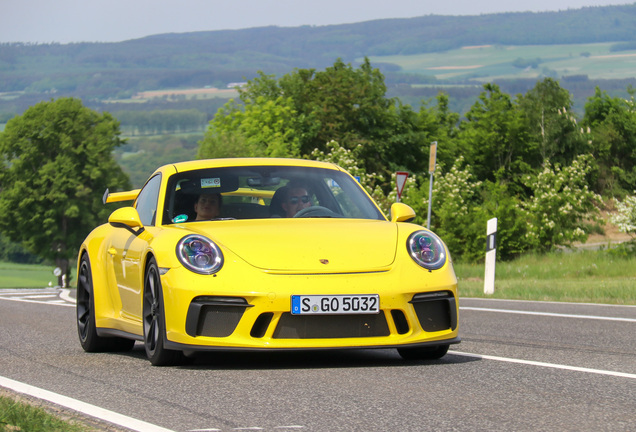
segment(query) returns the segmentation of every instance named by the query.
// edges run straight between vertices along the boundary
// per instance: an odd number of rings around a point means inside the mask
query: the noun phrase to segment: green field
[[[53,286],[57,285],[57,277],[53,275],[54,266],[46,265],[35,265],[0,262],[0,288],[40,288],[49,286],[50,282]],[[73,270],[72,274],[76,273]]]
[[[612,79],[633,78],[636,67],[636,51],[611,52],[612,43],[588,44],[507,46],[490,45],[464,48],[445,52],[411,55],[370,56],[371,63],[389,63],[401,66],[401,72],[434,76],[440,80],[475,79],[484,82],[489,82],[495,79],[516,79],[523,78],[538,79],[544,76],[562,77],[576,75],[586,75],[591,79]],[[520,68],[512,64],[519,59],[528,62],[538,59],[536,67],[531,66]]]

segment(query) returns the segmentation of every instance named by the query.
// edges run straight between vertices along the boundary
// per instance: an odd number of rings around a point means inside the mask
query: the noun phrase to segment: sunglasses
[[[307,195],[302,195],[304,196],[296,197],[290,197],[288,201],[290,204],[295,205],[299,203],[299,201],[303,203],[304,204],[308,203],[310,201],[310,197]]]

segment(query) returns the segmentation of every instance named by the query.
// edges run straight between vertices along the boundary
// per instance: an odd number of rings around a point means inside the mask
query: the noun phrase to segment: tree
[[[128,178],[114,160],[112,154],[113,149],[122,143],[119,137],[119,123],[108,113],[101,114],[84,107],[79,99],[62,98],[48,102],[42,102],[26,110],[22,116],[15,117],[6,124],[5,130],[0,136],[0,212],[3,216],[0,220],[0,231],[12,241],[22,243],[27,250],[45,259],[52,260],[60,267],[69,281],[69,260],[74,257],[81,242],[92,228],[105,221],[109,211],[102,203],[102,196],[107,187],[113,190],[129,188]]]
[[[229,102],[221,108],[210,124],[199,149],[199,158],[220,157],[256,157],[260,156],[277,157],[298,157],[300,142],[297,114],[292,105],[291,99],[280,96],[274,99],[267,99],[263,96],[258,96],[253,102],[242,106],[234,101]]]
[[[597,222],[597,205],[601,202],[601,197],[589,190],[587,177],[591,169],[592,157],[588,155],[580,155],[568,166],[561,168],[558,164],[553,166],[549,162],[545,164],[544,169],[536,175],[527,175],[524,180],[526,186],[532,190],[533,194],[529,200],[522,202],[527,228],[526,238],[532,249],[542,252],[553,250],[557,246],[568,246],[577,241],[583,241],[587,240],[587,234],[583,228],[586,222]]]
[[[447,94],[443,93],[439,93],[436,98],[437,106],[429,107],[423,103],[418,114],[418,128],[426,134],[426,140],[421,141],[421,144],[425,146],[431,142],[438,141],[437,154],[437,162],[440,166],[447,167],[453,166],[456,160],[462,155],[457,146],[457,139],[458,129],[460,122],[460,115],[451,111],[449,107],[449,98]],[[421,171],[426,171],[428,168],[428,147],[426,147],[427,151],[424,158],[425,165]]]
[[[0,233],[0,261],[5,261],[15,263],[20,263],[33,264],[40,263],[42,259],[25,250],[21,245],[11,242]]]
[[[383,75],[366,60],[357,68],[338,60],[330,67],[318,72],[313,69],[298,69],[278,79],[261,73],[239,92],[242,104],[232,101],[219,110],[210,124],[210,128],[200,145],[199,157],[242,155],[283,155],[286,150],[288,156],[308,156],[316,149],[326,151],[328,142],[337,141],[344,149],[355,150],[361,159],[360,166],[370,172],[383,172],[388,179],[389,171],[399,168],[418,169],[426,158],[421,147],[421,134],[418,130],[418,116],[410,107],[400,105],[396,100],[385,97],[386,91]]]
[[[466,115],[466,121],[461,124],[458,136],[460,147],[466,159],[472,166],[478,180],[487,180],[494,181],[503,173],[509,180],[524,169],[517,166],[521,161],[521,153],[524,141],[521,136],[521,130],[519,112],[513,104],[509,95],[503,93],[496,84],[486,84],[479,98]]]
[[[534,168],[541,168],[547,161],[564,165],[570,164],[578,155],[588,153],[589,149],[586,135],[577,124],[577,120],[573,115],[571,95],[568,90],[562,88],[555,79],[547,78],[536,83],[535,87],[519,98],[517,103],[520,109],[522,122],[526,138],[526,147],[524,151],[524,160]]]
[[[595,94],[585,105],[584,123],[590,131],[592,139],[592,150],[598,169],[597,191],[605,195],[616,195],[621,196],[636,189],[636,105],[633,96],[627,100],[616,97],[611,97],[597,87]],[[631,88],[627,90],[633,94],[634,92]]]

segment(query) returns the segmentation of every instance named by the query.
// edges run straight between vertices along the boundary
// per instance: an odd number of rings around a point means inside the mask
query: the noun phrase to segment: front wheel
[[[183,357],[183,353],[180,351],[169,350],[164,347],[165,333],[165,322],[163,300],[163,296],[159,271],[155,259],[151,258],[148,264],[144,281],[143,308],[143,319],[144,343],[146,354],[152,365],[157,366],[169,366],[179,364]]]
[[[95,318],[94,291],[90,261],[87,254],[84,254],[81,259],[79,268],[77,288],[76,310],[78,335],[82,348],[87,352],[97,352],[128,351],[133,348],[135,341],[130,339],[115,337],[101,337],[97,334]]]
[[[444,345],[441,345],[425,347],[409,348],[398,348],[398,352],[401,357],[406,360],[435,360],[440,358],[447,354],[449,347],[448,343]]]

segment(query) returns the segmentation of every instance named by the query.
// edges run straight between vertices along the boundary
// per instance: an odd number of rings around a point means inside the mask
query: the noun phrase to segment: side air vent
[[[404,314],[401,310],[392,310],[391,313],[396,329],[398,334],[407,334],[410,328],[407,320]]]
[[[250,333],[251,337],[256,338],[260,338],[264,337],[270,324],[273,317],[273,313],[268,312],[260,315],[256,320],[252,328]]]

